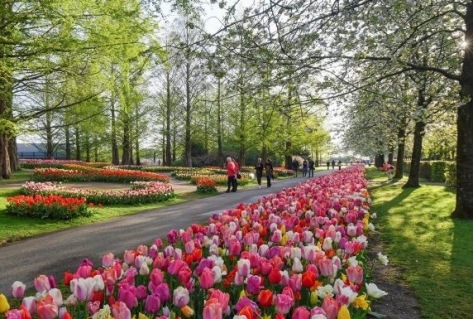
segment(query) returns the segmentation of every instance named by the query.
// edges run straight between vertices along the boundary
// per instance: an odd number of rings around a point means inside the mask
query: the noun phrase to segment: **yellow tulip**
[[[342,305],[337,315],[337,319],[351,319],[351,317],[348,309],[346,305]]]
[[[288,236],[286,234],[282,236],[280,243],[282,246],[285,246],[288,240]]]
[[[247,296],[245,290],[244,289],[240,292],[239,299],[239,300],[242,299],[242,298]]]
[[[369,308],[369,303],[367,300],[367,295],[363,294],[365,295],[358,296],[353,302],[353,304],[356,308],[360,308],[364,310],[370,309]]]
[[[5,295],[0,293],[0,313],[4,313],[8,311],[10,308],[10,306],[7,299]]]
[[[310,304],[311,306],[315,306],[317,303],[318,299],[318,295],[316,289],[315,291],[311,291],[310,296]]]

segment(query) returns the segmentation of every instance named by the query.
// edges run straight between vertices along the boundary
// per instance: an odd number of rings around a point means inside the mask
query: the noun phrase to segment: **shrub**
[[[445,182],[447,186],[455,188],[456,186],[456,163],[452,162],[448,162],[450,163],[446,163],[445,172],[444,171],[445,178]]]
[[[431,179],[429,179],[433,182],[444,182],[446,178],[445,179],[446,162],[442,161],[433,161],[435,162],[431,162]]]

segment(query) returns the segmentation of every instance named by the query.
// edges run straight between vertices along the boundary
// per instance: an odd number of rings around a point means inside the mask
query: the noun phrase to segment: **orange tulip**
[[[258,303],[263,307],[269,307],[272,305],[273,301],[273,293],[271,290],[267,289],[263,290],[261,290],[258,296]]]

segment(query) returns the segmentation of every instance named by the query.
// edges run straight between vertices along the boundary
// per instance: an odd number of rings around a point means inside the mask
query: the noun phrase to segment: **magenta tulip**
[[[156,313],[160,310],[161,304],[160,296],[158,294],[154,293],[150,295],[149,294],[146,298],[145,305],[145,310],[149,313]]]

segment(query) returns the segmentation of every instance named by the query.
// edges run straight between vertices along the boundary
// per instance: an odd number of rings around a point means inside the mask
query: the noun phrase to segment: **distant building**
[[[47,159],[46,152],[46,143],[17,143],[17,151],[19,159]],[[53,154],[53,159],[66,159],[65,152],[61,149],[56,148],[56,150]]]

